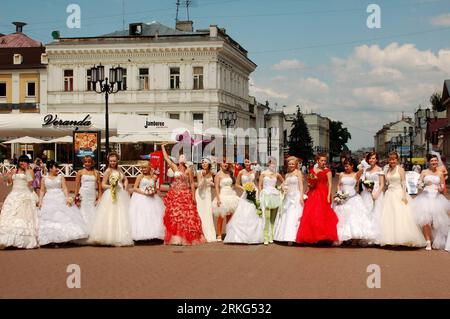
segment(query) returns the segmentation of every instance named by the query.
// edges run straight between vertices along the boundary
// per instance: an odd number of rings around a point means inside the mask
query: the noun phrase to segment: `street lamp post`
[[[237,113],[235,112],[225,111],[221,111],[219,114],[219,119],[222,126],[226,126],[227,134],[226,133],[227,139],[227,148],[228,150],[228,146],[232,144],[229,141],[229,128],[234,126],[236,124],[237,118]]]
[[[120,91],[120,84],[122,83],[124,70],[123,68],[119,66],[115,68],[113,66],[109,71],[109,77],[105,77],[105,69],[103,65],[100,64],[91,68],[91,80],[94,89],[96,93],[101,94],[105,94],[105,144],[106,154],[110,153],[109,152],[109,107],[108,103],[110,94],[114,94]],[[99,91],[97,85],[99,83]]]

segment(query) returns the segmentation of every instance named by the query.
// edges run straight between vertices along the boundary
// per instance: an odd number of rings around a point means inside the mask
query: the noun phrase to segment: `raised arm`
[[[174,172],[178,170],[178,169],[175,163],[172,162],[165,148],[166,144],[162,144],[162,148],[163,156],[166,162],[169,166]]]

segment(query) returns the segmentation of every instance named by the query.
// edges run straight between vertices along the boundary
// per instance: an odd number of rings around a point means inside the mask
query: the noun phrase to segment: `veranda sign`
[[[85,128],[91,127],[92,126],[92,122],[90,120],[90,116],[89,114],[85,116],[82,120],[63,120],[59,118],[57,114],[48,114],[43,119],[44,123],[41,125],[44,127],[54,126],[55,127],[73,127],[77,129],[80,127]]]

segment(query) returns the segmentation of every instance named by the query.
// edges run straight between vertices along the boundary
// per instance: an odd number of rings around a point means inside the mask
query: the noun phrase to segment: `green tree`
[[[438,92],[436,92],[432,94],[430,98],[430,102],[432,105],[432,109],[438,112],[441,112],[446,110],[446,108],[443,104],[442,95]]]
[[[297,110],[295,118],[293,121],[292,126],[291,132],[289,138],[289,155],[295,156],[300,158],[305,161],[309,160],[313,158],[312,139],[302,113],[299,106],[297,106]]]
[[[351,139],[351,135],[348,131],[347,128],[343,127],[343,123],[339,121],[331,121],[330,126],[330,149],[331,157],[339,156],[343,152],[348,152],[347,142]]]

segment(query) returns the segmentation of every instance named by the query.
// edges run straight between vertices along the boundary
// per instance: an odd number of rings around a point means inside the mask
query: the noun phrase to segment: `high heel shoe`
[[[431,241],[429,240],[427,240],[427,245],[425,249],[428,251],[431,251],[432,250]]]

